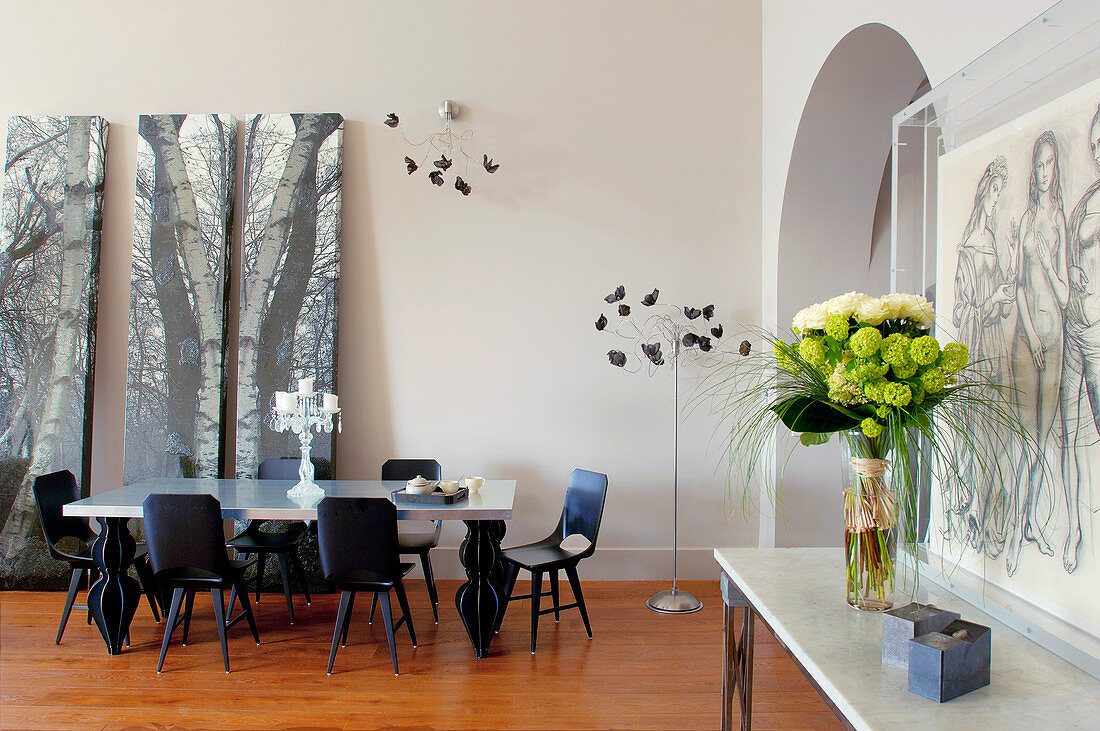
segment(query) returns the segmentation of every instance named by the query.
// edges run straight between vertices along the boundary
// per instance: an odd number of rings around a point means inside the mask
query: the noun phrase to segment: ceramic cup
[[[477,476],[465,476],[465,485],[470,493],[477,493],[485,481],[483,477]]]
[[[459,482],[455,480],[440,480],[438,484],[443,493],[447,495],[452,495],[458,492],[459,488]]]

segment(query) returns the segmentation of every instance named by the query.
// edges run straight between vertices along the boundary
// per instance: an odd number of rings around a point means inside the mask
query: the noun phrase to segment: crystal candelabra
[[[314,469],[310,456],[313,431],[331,433],[335,424],[337,431],[341,431],[337,395],[316,393],[313,388],[313,378],[299,379],[297,392],[276,392],[271,424],[274,431],[283,432],[289,429],[299,436],[301,444],[301,461],[299,469],[299,482],[286,493],[293,500],[318,500],[324,497],[324,490],[313,482]]]

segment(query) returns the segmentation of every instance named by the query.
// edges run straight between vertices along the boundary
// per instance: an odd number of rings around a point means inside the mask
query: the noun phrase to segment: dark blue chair
[[[432,607],[434,621],[438,625],[438,597],[429,552],[439,544],[442,521],[434,520],[434,531],[399,533],[398,537],[400,553],[404,555],[414,554],[419,557]],[[435,459],[389,459],[382,466],[380,479],[407,481],[419,475],[429,480],[441,480],[441,466]],[[375,606],[373,602],[369,621],[373,621]]]

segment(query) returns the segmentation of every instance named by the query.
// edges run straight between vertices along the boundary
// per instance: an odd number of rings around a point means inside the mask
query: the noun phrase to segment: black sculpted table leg
[[[139,602],[140,590],[138,582],[130,577],[127,572],[135,554],[136,544],[127,526],[128,518],[96,518],[102,529],[92,547],[92,556],[100,570],[100,577],[88,591],[88,605],[107,646],[110,655],[121,654],[123,641],[127,638],[130,624]]]
[[[459,588],[456,594],[456,605],[474,649],[475,655],[478,659],[487,657],[504,599],[502,581],[503,574],[500,557],[500,542],[505,532],[504,521],[490,521],[466,520],[467,535],[460,547],[460,557],[468,578]]]

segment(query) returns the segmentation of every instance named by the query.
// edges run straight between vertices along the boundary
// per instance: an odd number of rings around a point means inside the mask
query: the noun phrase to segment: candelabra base
[[[296,501],[318,501],[325,497],[325,490],[313,483],[308,483],[300,480],[296,485],[287,492],[287,496]]]
[[[647,600],[647,606],[653,611],[660,613],[690,613],[698,611],[702,608],[702,602],[691,593],[674,588],[673,589],[660,591]]]

